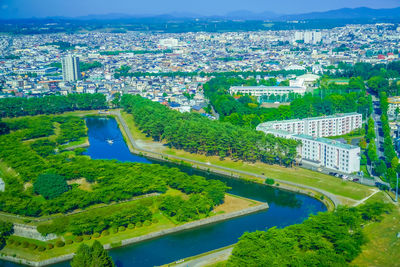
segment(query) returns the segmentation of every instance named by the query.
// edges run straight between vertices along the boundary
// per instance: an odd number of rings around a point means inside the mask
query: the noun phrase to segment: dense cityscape
[[[159,30],[130,30],[125,21],[116,29],[108,29],[110,22],[102,29],[89,30],[90,24],[101,25],[98,21],[87,22],[85,30],[69,31],[68,22],[42,22],[22,27],[17,22],[4,21],[1,28],[14,31],[0,33],[0,266],[161,266],[352,266],[399,266],[396,256],[400,250],[398,191],[400,140],[400,21],[377,19],[363,23],[332,22],[318,27],[306,20],[289,20],[290,28],[277,23],[283,29],[273,29],[274,21],[264,20],[262,30],[243,29],[232,21],[240,29],[227,31],[209,30],[171,32]],[[191,25],[213,25],[195,18]],[[147,27],[158,27],[158,18]],[[59,31],[46,33],[50,28]]]

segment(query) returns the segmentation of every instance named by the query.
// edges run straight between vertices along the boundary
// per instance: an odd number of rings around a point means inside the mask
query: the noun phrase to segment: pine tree
[[[92,255],[91,259],[92,261],[90,265],[92,267],[113,267],[115,266],[111,257],[109,256],[107,251],[105,250],[100,242],[96,240],[93,244],[92,247]]]
[[[107,251],[105,250],[100,242],[96,240],[91,247],[85,244],[81,244],[76,253],[71,263],[71,267],[115,267],[112,258],[109,256]]]
[[[92,259],[92,248],[85,244],[81,244],[78,249],[72,261],[71,262],[71,267],[75,267],[90,266]]]

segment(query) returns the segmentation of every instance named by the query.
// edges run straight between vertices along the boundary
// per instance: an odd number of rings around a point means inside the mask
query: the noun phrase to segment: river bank
[[[190,167],[200,170],[214,173],[218,175],[223,175],[230,178],[241,179],[258,183],[264,184],[266,176],[239,170],[236,170],[217,165],[204,163],[191,159],[162,153],[143,148],[139,146],[133,136],[130,128],[121,114],[119,110],[117,111],[113,111],[109,114],[115,118],[131,153],[158,161],[170,162],[176,164],[189,164]],[[298,193],[304,194],[320,201],[331,211],[343,203],[334,195],[324,190],[310,186],[295,183],[278,179],[274,179],[275,183],[269,186],[287,190]]]
[[[185,224],[144,235],[126,239],[124,239],[116,243],[108,243],[103,245],[107,250],[129,245],[160,237],[174,233],[192,229],[211,224],[255,213],[262,211],[267,210],[269,207],[267,203],[263,203],[258,205],[250,207],[245,209],[224,214],[216,215],[195,221],[186,223]],[[8,255],[0,255],[0,259],[13,262],[19,264],[30,266],[38,267],[52,265],[61,262],[67,261],[73,259],[74,253],[68,254],[40,261],[33,261],[21,258]]]
[[[326,210],[319,198],[310,198],[308,194],[297,194],[282,190],[283,186],[278,184],[273,187],[265,185],[263,178],[248,177],[227,171],[218,169],[211,171],[212,166],[208,165],[194,166],[190,163],[167,156],[161,158],[165,162],[171,162],[171,167],[176,167],[177,163],[190,174],[204,175],[212,179],[220,179],[227,183],[232,189],[229,193],[264,202],[272,203],[272,209],[267,212],[262,211],[221,221],[217,223],[208,223],[203,226],[171,233],[135,243],[132,245],[117,249],[111,249],[110,254],[116,260],[124,262],[130,266],[134,265],[141,266],[149,266],[160,265],[178,259],[205,252],[236,243],[238,238],[246,231],[262,230],[275,226],[282,227],[301,222],[311,214]],[[105,127],[104,134],[100,139],[91,139],[91,145],[86,154],[93,158],[135,162],[154,163],[160,162],[156,157],[156,162],[147,161],[143,158],[132,155],[127,147],[130,142],[124,142],[117,132],[124,133],[118,129],[121,125],[112,120],[105,124],[102,118],[100,123]],[[104,238],[102,244],[109,244],[112,248],[122,246],[122,243],[110,242],[110,237],[126,235],[130,230]],[[99,143],[105,143],[106,138],[111,138],[118,141],[111,146],[106,144],[98,147]],[[75,244],[67,246],[70,252],[74,252],[79,244]],[[103,130],[96,128],[97,135]],[[136,155],[143,155],[143,152],[137,151]],[[56,266],[67,266],[66,262]],[[154,251],[159,251],[155,256]],[[49,253],[55,253],[52,249]],[[125,150],[120,147],[125,146]],[[15,266],[6,264],[5,266]],[[230,177],[226,179],[222,177]]]

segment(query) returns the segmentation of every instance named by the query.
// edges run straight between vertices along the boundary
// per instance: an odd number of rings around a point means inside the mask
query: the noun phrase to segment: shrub
[[[63,176],[57,175],[59,174],[53,174],[50,173],[46,174],[40,174],[37,179],[33,185],[34,189],[35,192],[41,195],[47,199],[51,199],[56,197],[69,190],[69,187]]]
[[[137,224],[136,222],[136,227],[141,227],[142,225],[141,221],[140,223],[139,221]]]
[[[29,247],[30,250],[35,250],[37,247],[37,245],[35,244],[30,244]]]
[[[120,226],[118,229],[119,232],[122,232],[126,230],[126,228],[124,226]]]
[[[151,224],[151,222],[147,220],[142,224],[145,226],[150,226]]]
[[[68,239],[67,241],[66,239],[66,244],[68,244],[68,245],[73,243],[73,240],[72,239]]]
[[[53,249],[54,247],[54,245],[50,243],[48,244],[47,245],[48,250],[49,249]]]
[[[273,185],[275,183],[274,179],[270,178],[266,178],[265,183],[269,185]]]
[[[157,218],[153,218],[152,220],[153,224],[154,222],[155,224],[159,222]]]
[[[46,250],[47,249],[43,246],[39,246],[38,249],[38,251],[42,252]]]
[[[29,244],[27,241],[23,241],[22,243],[22,247],[25,248],[26,248],[30,245]]]
[[[61,240],[57,241],[55,245],[58,247],[64,247],[65,245],[66,244],[62,241]]]
[[[102,235],[101,233],[102,236],[107,236],[111,233],[107,230],[102,231]]]
[[[96,233],[93,234],[93,238],[99,238],[100,236],[100,234],[96,232]]]
[[[10,238],[7,240],[7,244],[11,245],[15,242],[14,239]]]
[[[21,244],[21,242],[17,240],[14,242],[15,247],[16,246],[20,246]]]
[[[129,229],[133,229],[136,227],[134,226],[136,225],[129,223],[127,227]]]
[[[111,233],[115,234],[118,233],[118,229],[116,228],[112,228],[111,231]]]
[[[79,243],[83,241],[83,237],[81,236],[76,236],[75,238],[75,242],[78,242]]]
[[[91,238],[91,236],[90,235],[86,235],[82,238],[84,238],[84,240],[90,240]]]

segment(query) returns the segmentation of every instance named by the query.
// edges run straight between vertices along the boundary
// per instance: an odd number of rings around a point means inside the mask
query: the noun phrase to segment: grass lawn
[[[351,263],[355,266],[400,266],[399,255],[400,257],[400,239],[396,236],[400,231],[400,226],[399,222],[400,218],[400,210],[398,205],[391,214],[387,214],[381,222],[376,222],[368,224],[364,229],[364,232],[369,240],[362,248],[362,253]],[[376,194],[377,200],[378,200],[384,196]],[[375,198],[375,194],[374,196],[370,198]]]
[[[132,115],[122,112],[121,111],[122,116],[126,122],[134,138],[139,141],[138,144],[145,144],[146,148],[153,147],[155,148],[154,152],[160,152],[171,155],[188,158],[188,159],[200,161],[206,164],[209,163],[225,167],[264,175],[271,178],[283,180],[311,186],[322,189],[341,197],[352,200],[360,200],[366,197],[372,193],[372,188],[352,182],[343,182],[341,179],[302,168],[288,168],[276,165],[270,165],[259,162],[253,164],[251,163],[239,161],[236,162],[230,159],[220,160],[219,157],[194,154],[181,150],[171,149],[156,142],[153,142],[151,138],[140,132],[133,121]]]
[[[224,199],[224,203],[214,208],[214,212],[217,214],[224,213],[228,213],[237,211],[261,204],[261,202],[256,201],[236,196],[230,194],[226,194]]]

